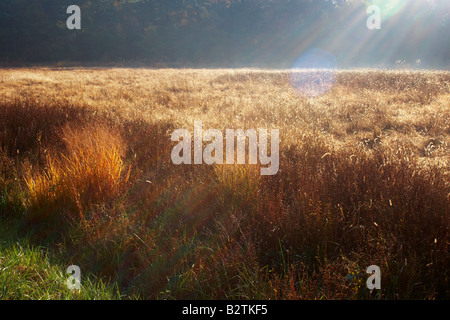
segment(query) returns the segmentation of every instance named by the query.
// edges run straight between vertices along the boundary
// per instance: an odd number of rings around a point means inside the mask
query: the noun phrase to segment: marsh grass
[[[52,220],[52,215],[67,214],[66,220],[84,221],[86,211],[93,205],[113,199],[122,193],[129,177],[130,168],[125,168],[122,159],[125,149],[120,137],[114,134],[107,128],[100,126],[82,128],[75,131],[67,126],[63,130],[63,140],[66,146],[66,155],[62,154],[58,157],[47,156],[47,165],[45,171],[33,176],[30,172],[25,180],[29,195],[28,204],[29,211],[27,218],[33,223],[38,223],[43,220]],[[75,212],[79,216],[69,216]]]
[[[100,279],[119,286],[122,295],[152,299],[447,299],[449,295],[449,162],[450,74],[443,71],[395,71],[359,70],[338,72],[336,85],[323,96],[311,99],[300,96],[289,85],[289,72],[258,70],[147,70],[141,69],[79,70],[1,70],[0,107],[0,183],[1,193],[0,212],[4,221],[28,221],[22,231],[34,233],[45,225],[37,237],[30,238],[33,244],[57,248]],[[169,136],[175,128],[192,128],[194,120],[201,120],[206,127],[220,130],[254,128],[280,129],[280,169],[276,176],[260,176],[259,165],[174,166],[169,158],[173,145]],[[374,263],[382,268],[382,290],[371,292],[365,288],[365,269]],[[19,277],[13,281],[25,289],[35,285]],[[27,269],[35,262],[27,259]]]
[[[94,275],[87,273],[81,275],[82,290],[71,290],[67,288],[66,281],[70,275],[65,273],[68,266],[55,259],[55,253],[49,251],[47,247],[36,246],[32,244],[27,235],[17,240],[17,222],[11,220],[9,224],[3,221],[0,230],[2,237],[0,244],[0,300],[117,300],[122,298],[117,286],[104,284],[101,279],[94,278]]]

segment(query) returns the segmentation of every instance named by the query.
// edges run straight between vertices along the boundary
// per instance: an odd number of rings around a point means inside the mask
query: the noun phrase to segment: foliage
[[[74,1],[48,0],[35,1],[17,0],[3,0],[0,4],[0,61],[7,64],[31,62],[59,62],[61,66],[75,62],[118,63],[129,64],[138,61],[147,65],[168,64],[172,66],[265,66],[289,67],[302,52],[312,47],[320,47],[331,51],[342,65],[393,65],[398,59],[412,63],[419,59],[429,66],[447,66],[449,61],[448,38],[450,24],[444,23],[448,5],[443,0],[433,10],[420,10],[420,14],[412,17],[407,9],[401,12],[394,22],[387,23],[379,33],[368,33],[366,26],[365,2],[361,1],[297,0],[206,0],[184,1],[148,0],[104,0],[96,1],[80,0],[76,4],[80,6],[82,14],[82,30],[68,30],[66,26],[66,9]],[[424,44],[423,37],[416,41],[407,40],[423,33],[424,24],[432,31]],[[358,56],[349,56],[348,43],[355,43],[358,47]]]

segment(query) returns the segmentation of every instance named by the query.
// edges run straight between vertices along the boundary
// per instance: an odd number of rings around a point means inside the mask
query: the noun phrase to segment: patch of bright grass
[[[7,230],[8,226],[14,228],[9,222],[7,226],[3,220],[0,226],[0,299],[5,300],[111,300],[117,300],[121,298],[119,291],[114,287],[108,285],[88,274],[84,274],[81,270],[81,290],[71,290],[67,288],[66,281],[70,275],[66,274],[67,266],[55,261],[47,255],[47,251],[45,248],[32,246],[25,238],[14,242],[11,230]]]

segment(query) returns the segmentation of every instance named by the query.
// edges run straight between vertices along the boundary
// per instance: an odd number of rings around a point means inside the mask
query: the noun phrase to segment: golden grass
[[[93,126],[75,130],[68,127],[63,129],[63,135],[62,139],[66,145],[66,155],[62,153],[59,157],[47,156],[48,163],[44,171],[36,174],[29,172],[25,180],[29,193],[28,204],[32,213],[31,219],[38,219],[35,214],[41,214],[44,207],[44,214],[51,214],[60,209],[76,210],[79,215],[78,219],[84,220],[84,212],[92,205],[119,196],[129,177],[129,173],[124,166],[122,159],[124,152],[124,145],[119,136],[111,132],[108,128],[100,126]]]
[[[82,264],[101,275],[118,282],[123,292],[149,298],[336,299],[410,298],[432,299],[449,297],[449,263],[450,149],[450,73],[445,71],[392,71],[368,70],[338,71],[335,87],[321,97],[310,99],[298,95],[290,86],[288,70],[249,70],[43,69],[1,70],[0,79],[1,214],[10,216],[18,198],[23,200],[23,210],[31,231],[41,222],[53,223],[52,232],[61,233],[62,241]],[[258,165],[186,165],[176,166],[171,163],[171,132],[182,127],[192,132],[194,120],[202,121],[205,128],[224,129],[280,129],[280,169],[276,176],[260,176]],[[382,290],[371,293],[364,287],[365,268],[374,263],[382,268]],[[71,222],[67,230],[51,218],[63,218]]]

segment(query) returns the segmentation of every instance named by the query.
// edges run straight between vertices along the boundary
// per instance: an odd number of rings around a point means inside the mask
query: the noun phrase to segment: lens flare
[[[321,49],[311,49],[297,59],[291,69],[290,78],[291,86],[300,94],[309,97],[317,97],[324,94],[330,90],[336,82],[337,74],[337,65],[335,57],[331,54]]]
[[[371,5],[376,5],[380,8],[382,20],[386,20],[392,17],[398,13],[399,11],[403,9],[408,2],[407,0],[373,0],[369,1],[370,6]]]

